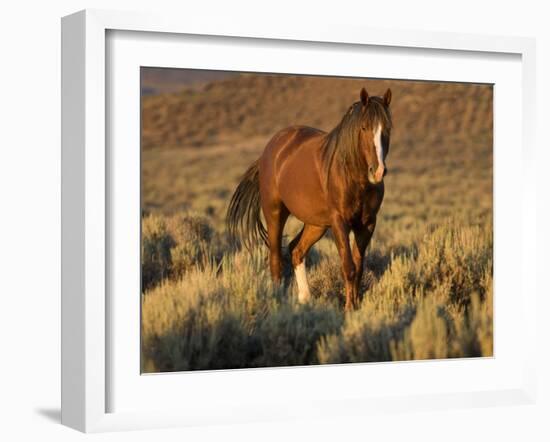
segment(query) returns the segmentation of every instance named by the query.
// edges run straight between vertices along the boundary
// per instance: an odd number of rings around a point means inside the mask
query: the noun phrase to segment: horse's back
[[[281,200],[293,215],[305,222],[320,225],[322,217],[323,225],[326,217],[325,211],[326,203],[323,204],[324,193],[320,176],[321,149],[326,133],[321,130],[306,126],[291,126],[280,131],[274,135],[267,145],[259,161],[261,189],[264,196],[274,197]]]
[[[298,155],[312,158],[316,146],[320,145],[320,142],[326,133],[318,129],[306,126],[291,126],[277,132],[270,140],[266,146],[260,160],[260,171],[264,176],[270,174],[276,170],[280,170],[289,159]],[[304,152],[305,155],[300,155],[305,148],[310,152]]]
[[[271,155],[269,154],[276,154],[282,150],[286,150],[290,153],[299,148],[306,142],[313,140],[322,138],[326,133],[319,129],[306,126],[291,126],[281,130],[274,135],[268,143],[263,154]]]

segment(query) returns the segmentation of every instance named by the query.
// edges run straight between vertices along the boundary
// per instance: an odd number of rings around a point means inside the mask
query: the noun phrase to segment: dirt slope
[[[360,88],[365,86],[372,95],[381,95],[390,85],[393,93],[392,107],[395,127],[392,143],[411,145],[423,144],[424,149],[447,140],[458,141],[470,141],[479,137],[490,137],[492,126],[492,87],[487,85],[371,80],[316,77],[241,74],[205,84],[184,87],[180,92],[146,96],[142,97],[142,148],[146,150],[156,148],[194,147],[241,141],[250,137],[262,136],[267,138],[279,129],[292,124],[303,124],[330,130],[338,123],[350,104],[358,99]]]

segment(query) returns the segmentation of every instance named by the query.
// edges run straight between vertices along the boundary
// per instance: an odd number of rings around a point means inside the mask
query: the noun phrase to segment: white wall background
[[[548,201],[550,155],[544,134],[550,121],[550,114],[545,102],[549,97],[550,65],[550,44],[549,17],[543,1],[525,0],[518,2],[463,0],[452,2],[421,0],[380,0],[375,2],[346,0],[320,1],[279,0],[247,2],[243,0],[166,1],[120,0],[60,0],[52,2],[21,0],[3,4],[0,15],[0,202],[0,440],[82,440],[85,436],[59,425],[60,407],[60,77],[60,17],[83,8],[168,11],[175,14],[217,15],[232,20],[284,21],[288,18],[392,28],[532,36],[537,38],[538,112],[539,153],[537,177],[531,183],[543,196],[539,201]],[[550,224],[548,206],[539,206],[539,297],[540,398],[538,406],[511,407],[371,416],[358,421],[344,419],[320,422],[291,422],[287,423],[95,435],[95,440],[148,440],[152,438],[199,440],[338,440],[342,439],[401,440],[550,440],[550,394],[549,325],[543,316],[550,306],[548,284],[543,279],[549,235],[542,229]]]

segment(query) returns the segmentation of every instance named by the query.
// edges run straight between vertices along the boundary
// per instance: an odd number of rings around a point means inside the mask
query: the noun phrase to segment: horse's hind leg
[[[273,280],[276,284],[280,284],[282,273],[282,254],[281,245],[284,226],[289,215],[288,209],[284,205],[282,202],[273,202],[270,204],[266,204],[263,208],[264,217],[266,222],[270,258],[269,256],[271,276]]]
[[[326,228],[306,224],[298,235],[293,239],[289,245],[289,250],[291,254],[292,262],[298,287],[298,301],[301,303],[307,302],[311,296],[307,279],[305,264],[305,257],[312,246],[324,235]]]

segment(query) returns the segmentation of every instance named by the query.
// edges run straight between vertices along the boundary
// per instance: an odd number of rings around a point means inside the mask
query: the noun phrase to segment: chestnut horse
[[[227,228],[234,237],[240,236],[248,249],[261,238],[269,248],[272,280],[281,283],[282,267],[281,243],[284,226],[290,214],[304,223],[303,230],[288,244],[298,288],[298,300],[305,303],[310,297],[305,266],[305,256],[313,245],[331,228],[340,257],[346,295],[345,309],[349,310],[358,306],[358,294],[363,271],[364,254],[375,229],[377,215],[384,196],[383,178],[387,172],[385,160],[389,150],[392,122],[390,110],[391,90],[387,90],[383,97],[370,96],[364,88],[360,91],[360,100],[352,105],[335,128],[328,133],[311,127],[294,126],[278,131],[269,142],[260,158],[249,167],[232,197],[227,214]],[[262,223],[260,210],[264,216],[266,227]],[[350,232],[354,238],[350,244]]]

